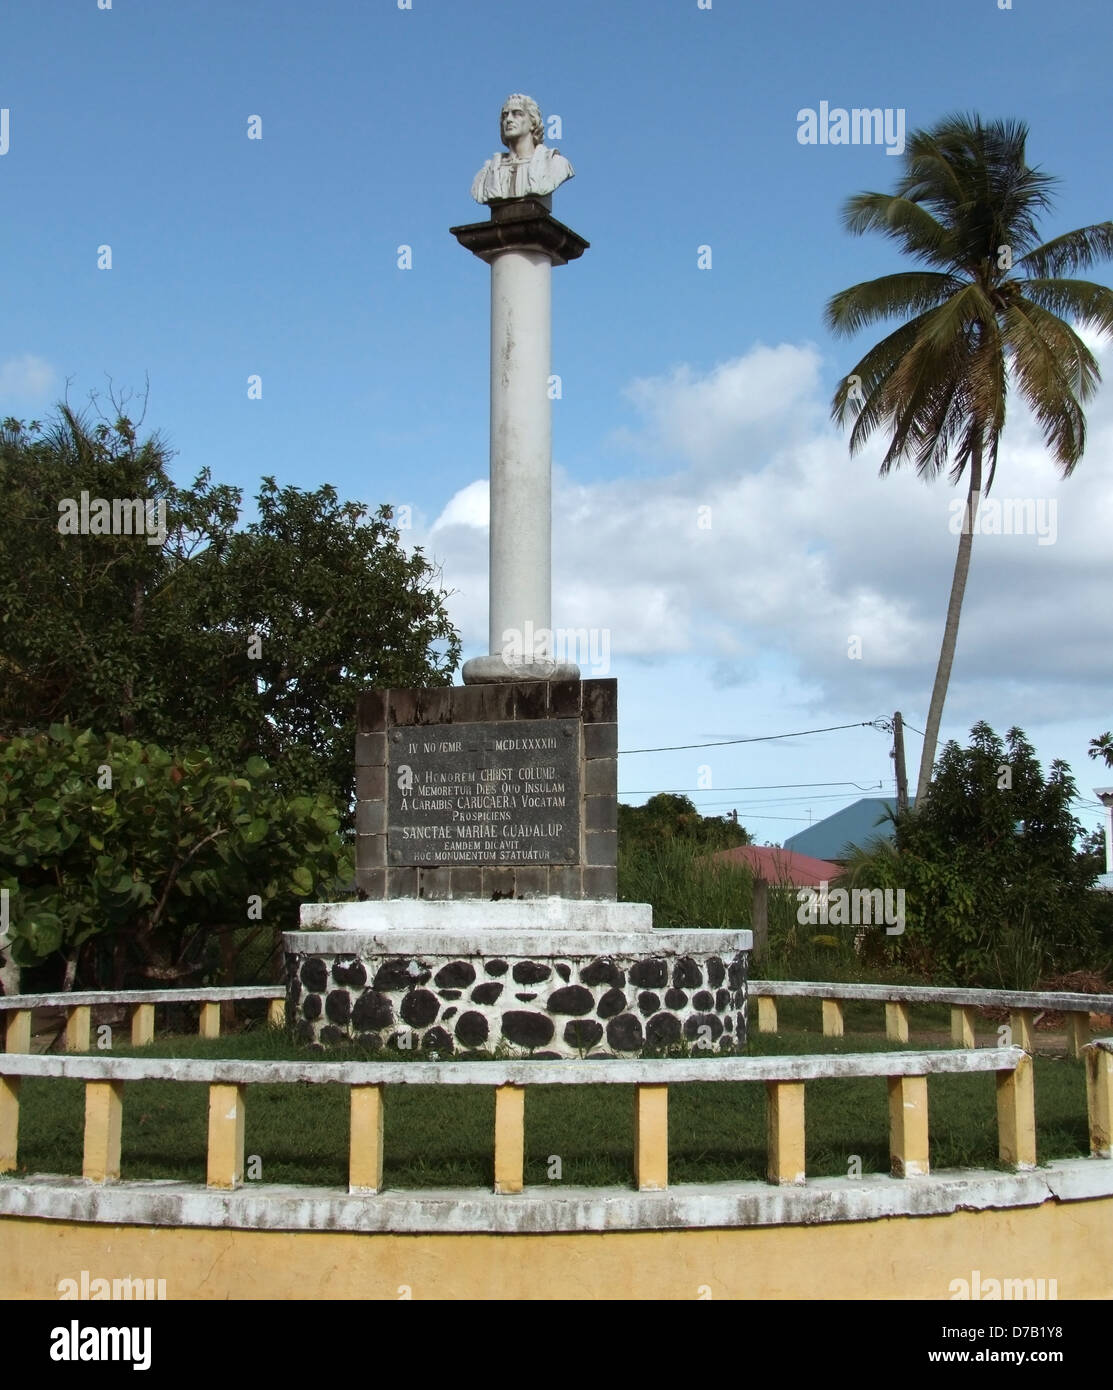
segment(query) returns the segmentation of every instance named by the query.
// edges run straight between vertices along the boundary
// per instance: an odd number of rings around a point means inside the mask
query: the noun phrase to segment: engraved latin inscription
[[[396,728],[388,741],[388,861],[396,865],[493,865],[566,864],[578,859],[580,823],[580,724],[574,720],[541,720],[528,722],[437,725]]]

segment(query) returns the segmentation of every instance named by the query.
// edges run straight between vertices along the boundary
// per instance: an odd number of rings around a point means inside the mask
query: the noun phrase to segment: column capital
[[[535,198],[506,199],[491,205],[491,216],[489,221],[451,227],[450,231],[465,248],[488,263],[501,252],[511,250],[535,250],[548,255],[553,265],[562,265],[581,256],[591,244],[551,215],[542,200]]]

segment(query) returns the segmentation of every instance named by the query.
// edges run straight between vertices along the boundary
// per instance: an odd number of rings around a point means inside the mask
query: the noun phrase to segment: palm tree
[[[1091,740],[1088,750],[1088,756],[1093,760],[1102,759],[1108,767],[1113,767],[1113,733],[1107,731],[1098,737]]]
[[[924,266],[864,282],[834,295],[826,307],[826,324],[846,336],[877,320],[903,317],[906,321],[867,353],[838,387],[831,414],[840,425],[854,419],[849,451],[856,454],[880,426],[891,436],[880,473],[911,461],[922,478],[933,479],[947,466],[952,484],[968,473],[968,492],[916,790],[921,803],[928,791],[955,648],[979,499],[993,485],[1010,378],[1033,412],[1063,478],[1070,475],[1085,449],[1085,420],[1081,407],[1101,381],[1097,363],[1071,324],[1113,332],[1113,290],[1090,281],[1061,277],[1113,254],[1113,221],[1090,225],[1038,244],[1038,215],[1050,208],[1053,178],[1026,165],[1026,125],[957,114],[909,137],[902,176],[893,195],[866,191],[847,200],[843,223],[852,234],[880,231]]]

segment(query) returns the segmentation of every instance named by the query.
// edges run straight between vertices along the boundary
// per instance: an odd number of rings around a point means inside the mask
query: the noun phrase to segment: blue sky
[[[832,389],[873,338],[835,342],[822,326],[829,295],[900,264],[885,244],[844,234],[838,209],[854,191],[891,188],[902,163],[879,146],[801,146],[796,113],[821,104],[901,109],[910,131],[957,109],[1027,121],[1030,160],[1062,179],[1046,235],[1110,216],[1108,62],[1113,16],[1106,0],[939,1],[765,4],[686,0],[569,0],[552,7],[495,0],[344,0],[112,0],[8,0],[0,56],[0,107],[8,111],[8,150],[1,158],[0,413],[41,418],[66,388],[79,404],[93,388],[151,386],[147,422],[171,440],[180,481],[207,467],[251,496],[260,476],[413,509],[407,539],[438,559],[468,657],[485,649],[488,271],[448,234],[449,226],[486,216],[467,196],[473,174],[498,146],[498,107],[509,91],[527,91],[562,122],[559,146],[577,173],[554,197],[554,214],[592,242],[583,260],[554,272],[554,520],[554,625],[605,627],[620,695],[620,746],[637,750],[859,723],[901,710],[923,729],[954,554],[947,484],[877,476],[877,450],[852,460],[826,415]],[[1085,758],[1087,740],[1111,725],[1108,537],[1113,520],[1113,387],[1105,386],[1090,408],[1090,446],[1074,478],[1060,484],[1024,411],[1013,405],[996,493],[1055,505],[1055,543],[1029,535],[978,537],[943,736],[963,738],[974,721],[1024,727],[1042,759],[1065,758],[1085,791],[1113,778]],[[709,812],[735,808],[760,841],[776,842],[862,793],[893,787],[887,737],[870,727],[787,740],[623,757],[619,789],[633,802],[658,789],[685,789]],[[112,270],[97,269],[97,247],[112,246]],[[262,399],[248,400],[249,375],[262,376]],[[914,779],[920,740],[909,735],[909,770]],[[262,140],[246,138],[251,115],[262,117]],[[399,246],[412,247],[413,269],[398,269]],[[711,247],[711,269],[697,268],[698,247]],[[1113,353],[1096,344],[1108,377]]]

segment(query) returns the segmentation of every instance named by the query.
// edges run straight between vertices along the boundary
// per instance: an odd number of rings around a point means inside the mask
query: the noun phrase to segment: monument
[[[507,151],[489,159],[473,180],[472,197],[490,207],[490,219],[450,228],[460,244],[490,266],[490,596],[488,653],[464,663],[462,686],[365,692],[358,700],[356,748],[356,873],[360,902],[302,905],[300,931],[287,933],[287,1020],[300,1040],[319,1047],[349,1041],[436,1053],[500,1049],[541,1057],[622,1056],[679,1044],[728,1052],[745,1042],[748,931],[655,930],[650,905],[617,901],[617,681],[581,678],[576,664],[555,659],[551,628],[551,272],[583,255],[590,244],[551,215],[551,193],[574,174],[568,160],[544,144],[542,114],[532,98],[513,93],[500,110],[500,134]]]

